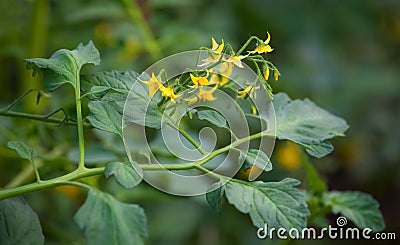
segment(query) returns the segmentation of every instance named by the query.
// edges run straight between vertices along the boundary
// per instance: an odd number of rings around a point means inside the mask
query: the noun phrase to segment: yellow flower
[[[178,98],[182,95],[176,95],[174,92],[173,88],[169,87],[165,87],[162,85],[161,84],[160,88],[163,97],[170,98],[173,103],[175,103],[175,98]]]
[[[221,63],[215,70],[215,73],[211,75],[210,82],[210,84],[219,84],[217,85],[222,86],[224,85],[229,81],[229,77],[232,73],[234,65],[232,63],[224,62],[225,63]]]
[[[211,50],[212,52],[207,59],[201,60],[205,62],[205,63],[201,65],[204,65],[215,62],[219,61],[221,57],[223,49],[224,49],[224,40],[222,39],[220,44],[217,43],[213,37],[212,39],[212,46]]]
[[[274,77],[275,81],[278,81],[279,77],[279,72],[276,70],[274,70]]]
[[[217,99],[213,96],[213,94],[212,93],[217,89],[218,85],[217,85],[211,89],[206,89],[208,90],[200,88],[198,95],[197,95],[200,100],[207,101],[213,101]]]
[[[270,72],[269,68],[266,68],[264,75],[265,80],[268,80],[270,73]]]
[[[255,92],[255,89],[257,89],[260,87],[255,87],[250,85],[248,86],[247,86],[243,89],[237,91],[237,93],[240,94],[236,97],[238,98],[245,99],[251,94]]]
[[[188,104],[192,104],[197,103],[199,99],[198,98],[197,96],[189,99],[186,99],[184,100],[188,102]]]
[[[244,68],[242,64],[241,60],[247,57],[249,55],[241,55],[237,56],[231,56],[226,60],[225,61],[229,63],[232,63],[240,68]]]
[[[214,51],[214,52],[219,54],[223,51],[224,45],[224,41],[222,38],[221,42],[222,41],[220,45],[216,42],[214,38],[212,38],[212,51]]]
[[[270,39],[270,35],[268,31],[267,33],[268,37],[267,38],[264,42],[258,44],[258,45],[253,51],[249,51],[250,54],[258,53],[259,54],[272,52],[273,50],[273,48],[269,45]]]
[[[196,88],[200,85],[201,86],[205,86],[210,85],[210,81],[208,80],[209,72],[210,71],[206,70],[207,74],[205,76],[201,77],[198,77],[194,76],[191,72],[190,77],[194,85],[190,87],[195,88]]]
[[[162,83],[158,80],[154,74],[153,72],[150,79],[151,80],[145,81],[141,81],[145,84],[148,85],[149,89],[149,97],[152,97],[159,89],[161,85],[162,87]]]
[[[218,85],[216,85],[216,86],[210,89],[206,89],[200,88],[198,93],[195,97],[187,99],[185,99],[189,104],[193,104],[198,102],[199,100],[208,101],[213,101],[217,99],[213,96],[213,92],[217,89]]]

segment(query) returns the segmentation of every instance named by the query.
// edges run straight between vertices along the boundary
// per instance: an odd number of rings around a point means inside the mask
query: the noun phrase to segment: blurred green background
[[[358,190],[370,193],[379,201],[386,223],[386,231],[400,232],[400,129],[400,1],[336,1],[302,1],[288,0],[284,1],[162,0],[83,0],[67,1],[45,0],[1,0],[0,5],[0,106],[4,107],[30,88],[43,88],[40,79],[34,78],[25,69],[24,58],[47,57],[60,48],[74,49],[78,43],[93,40],[102,57],[101,70],[133,70],[140,72],[159,58],[178,52],[211,46],[211,38],[223,39],[237,49],[253,34],[265,39],[267,30],[272,34],[271,46],[276,49],[268,56],[280,70],[282,76],[278,82],[271,82],[275,92],[285,91],[293,98],[308,97],[324,108],[346,119],[350,126],[346,137],[334,140],[335,152],[323,159],[312,159],[332,190]],[[138,203],[144,207],[148,218],[149,235],[145,244],[267,244],[271,242],[258,240],[250,219],[226,204],[221,214],[216,214],[206,203],[203,197],[193,198],[180,198],[160,193],[143,183],[133,190],[125,191],[112,181],[105,182],[103,178],[93,178],[88,181],[114,194],[122,201]],[[43,176],[50,177],[75,168],[71,164],[77,144],[74,128],[40,123],[23,119],[0,117],[0,186],[10,186],[30,181],[29,165],[20,161],[6,146],[7,140],[22,140],[36,147],[43,158],[41,171]],[[83,237],[72,217],[85,198],[85,193],[71,187],[25,195],[29,202],[39,215],[48,244],[81,244]],[[296,158],[296,148],[279,141],[273,159],[275,170],[270,174],[261,176],[265,180],[282,178],[288,176],[302,178],[303,174]],[[67,87],[49,97],[45,96],[37,107],[33,94],[14,110],[42,114],[61,107],[73,115],[73,94]],[[112,144],[109,137],[96,132],[85,134],[94,151],[106,143]],[[296,241],[291,244],[305,244],[311,241]],[[100,160],[111,157],[104,153]],[[313,241],[317,244],[332,241]]]

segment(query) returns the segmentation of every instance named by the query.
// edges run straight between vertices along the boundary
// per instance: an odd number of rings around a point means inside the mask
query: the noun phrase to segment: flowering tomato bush
[[[326,156],[334,150],[329,140],[335,137],[343,136],[348,126],[344,120],[326,111],[308,99],[292,99],[285,93],[274,93],[272,87],[281,75],[278,69],[268,58],[268,53],[275,51],[270,45],[271,36],[268,32],[266,39],[252,36],[237,50],[222,39],[219,43],[212,37],[211,47],[177,55],[160,61],[139,74],[135,71],[106,71],[88,72],[81,68],[89,64],[96,66],[100,64],[100,53],[92,42],[81,44],[74,50],[60,49],[49,58],[31,58],[26,60],[27,68],[33,70],[33,75],[40,74],[48,91],[30,90],[1,111],[1,116],[12,116],[59,124],[60,129],[66,126],[74,126],[78,135],[76,167],[64,174],[42,173],[42,159],[46,158],[46,152],[37,152],[34,147],[20,141],[9,141],[7,146],[32,165],[35,181],[29,184],[0,189],[0,244],[44,244],[44,238],[38,217],[21,195],[61,186],[74,186],[87,190],[87,198],[73,218],[84,233],[87,244],[143,244],[143,239],[148,235],[146,211],[137,204],[123,203],[93,182],[85,181],[86,177],[103,175],[108,179],[113,178],[126,189],[135,188],[143,179],[155,188],[174,195],[204,197],[212,208],[219,212],[226,207],[225,202],[232,205],[240,212],[249,215],[253,226],[261,228],[266,224],[272,228],[301,229],[310,225],[318,226],[327,222],[326,216],[331,213],[344,215],[358,227],[381,231],[384,227],[384,222],[377,202],[368,194],[355,191],[331,191],[313,166],[308,155],[319,158]],[[288,141],[305,171],[304,185],[299,188],[300,181],[290,177],[277,181],[262,181],[256,180],[260,174],[271,171],[274,165],[270,160],[275,140]],[[59,108],[47,115],[39,115],[17,112],[12,109],[28,94],[38,92],[37,100],[66,86],[74,90],[74,97],[69,99],[75,106],[74,114]],[[89,151],[87,146],[93,138],[87,136],[89,132],[106,133],[108,142],[103,141],[103,149],[114,156],[112,160],[104,161],[89,160],[86,156]],[[290,158],[292,151],[278,153],[281,158]],[[56,117],[56,113],[62,113],[63,118]]]

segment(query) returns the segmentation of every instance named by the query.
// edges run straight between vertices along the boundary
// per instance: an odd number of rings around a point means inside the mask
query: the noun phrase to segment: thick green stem
[[[10,189],[0,190],[0,200],[1,200],[15,196],[24,194],[32,192],[46,189],[51,188],[62,185],[65,185],[65,181],[70,181],[87,177],[103,174],[104,172],[104,168],[94,168],[92,169],[78,169],[68,174],[64,175],[60,177],[49,180],[44,180],[40,182],[37,182],[14,188]]]
[[[82,108],[81,104],[80,85],[80,80],[79,73],[77,73],[76,79],[75,96],[76,104],[77,124],[78,131],[79,151],[79,162],[78,167],[79,169],[83,169],[85,168],[84,161],[84,140],[83,127]]]
[[[0,200],[23,194],[32,192],[51,188],[62,185],[65,185],[65,181],[71,181],[87,177],[98,175],[102,175],[104,172],[104,167],[94,168],[86,168],[82,167],[84,168],[79,168],[72,172],[62,176],[52,179],[33,183],[22,186],[9,189],[0,190]],[[215,151],[211,153],[207,156],[199,161],[179,164],[138,164],[142,170],[156,171],[165,170],[182,170],[193,169],[195,168],[205,173],[210,174],[214,177],[223,178],[223,177],[208,170],[202,167],[201,166],[218,155],[223,153],[239,145],[251,140],[266,136],[264,131],[237,140],[226,146]]]

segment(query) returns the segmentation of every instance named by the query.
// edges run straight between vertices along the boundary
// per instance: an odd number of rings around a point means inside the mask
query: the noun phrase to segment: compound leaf
[[[38,245],[44,244],[44,238],[38,217],[27,203],[22,197],[13,197],[0,201],[0,244],[5,245],[25,244]]]
[[[303,146],[310,155],[317,157],[322,157],[330,153],[333,149],[333,147],[327,140],[337,136],[344,136],[344,132],[348,129],[348,125],[343,119],[333,115],[321,108],[311,101],[307,99],[301,100],[291,100],[285,93],[278,93],[274,98],[273,103],[275,111],[277,127],[276,132],[276,137],[280,139],[287,139],[295,142]]]
[[[250,182],[244,182],[230,181],[225,184],[225,192],[228,202],[236,207],[240,211],[244,213],[249,213],[253,224],[257,227],[263,227],[265,223],[270,227],[280,228],[282,227],[288,230],[292,228],[302,229],[302,228],[306,227],[306,219],[309,214],[305,198],[301,191],[295,188],[301,181],[289,178],[287,178],[279,182],[264,182],[260,181]]]
[[[91,40],[87,45],[79,44],[77,48],[73,50],[62,49],[55,52],[49,59],[39,58],[26,59],[28,69],[33,69],[33,76],[40,71],[43,73],[44,77],[45,86],[48,91],[53,91],[65,83],[71,84],[76,89],[81,89],[77,87],[80,70],[84,64],[89,64],[100,65],[100,54]]]
[[[118,183],[122,185],[123,187],[128,188],[132,188],[139,184],[141,182],[143,174],[142,170],[137,165],[136,163],[131,164],[130,162],[111,162],[106,165],[105,170],[104,172],[106,177],[108,178],[112,175],[114,175]]]
[[[147,236],[146,223],[147,223],[145,214],[142,208],[134,204],[128,204],[120,202],[110,195],[93,189],[90,189],[86,202],[85,202],[74,216],[75,221],[84,232],[86,240],[86,244],[143,244],[142,237]]]
[[[11,149],[15,150],[18,155],[22,158],[33,161],[31,160],[38,156],[36,150],[22,142],[16,141],[9,141],[7,144],[7,146]]]
[[[360,228],[369,228],[376,232],[384,230],[385,224],[382,215],[379,209],[379,203],[370,195],[365,193],[354,191],[347,191],[343,192],[337,191],[332,191],[324,194],[323,199],[325,205],[332,207],[332,210],[334,214],[340,213],[344,216],[352,221]]]

